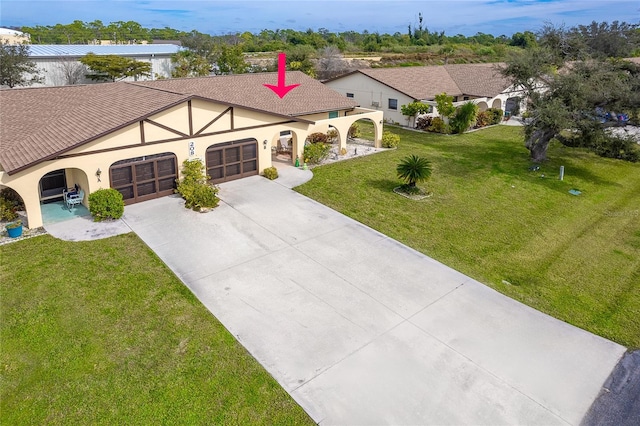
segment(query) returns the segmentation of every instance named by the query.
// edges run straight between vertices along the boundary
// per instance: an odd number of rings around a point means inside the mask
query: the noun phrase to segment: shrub
[[[430,162],[426,158],[413,155],[411,155],[401,160],[396,169],[398,177],[404,180],[409,187],[415,187],[417,182],[427,181],[431,175],[432,171]]]
[[[478,106],[472,102],[468,102],[457,108],[455,113],[450,122],[450,126],[453,133],[463,133],[475,124],[478,110]]]
[[[640,149],[637,142],[630,136],[605,135],[601,135],[591,142],[590,147],[596,154],[603,157],[619,159],[632,162],[638,162],[640,159]]]
[[[276,168],[276,167],[271,166],[273,167],[265,168],[263,172],[263,173],[265,177],[271,180],[278,178],[278,172]]]
[[[490,108],[485,111],[491,116],[490,124],[499,124],[501,121],[503,117],[503,113],[502,109],[496,108]]]
[[[314,143],[305,145],[303,155],[305,162],[312,164],[318,164],[323,160],[328,157],[331,147],[329,144],[321,143]]]
[[[386,131],[383,132],[382,141],[382,147],[387,148],[397,148],[400,142],[400,136],[390,132]]]
[[[416,128],[422,130],[426,130],[431,126],[432,122],[432,117],[428,116],[422,116],[417,118],[416,123]]]
[[[327,142],[329,143],[333,143],[337,142],[338,138],[338,131],[334,128],[332,128],[327,131]]]
[[[205,167],[200,159],[193,160],[184,160],[183,165],[182,174],[183,178],[178,183],[176,190],[182,197],[185,201],[185,207],[197,211],[216,207],[220,201],[217,196],[218,188],[208,183],[208,176],[204,173]]]
[[[310,134],[307,139],[309,143],[315,144],[316,143],[327,143],[328,138],[327,134],[325,134],[320,132],[316,132],[311,134]]]
[[[8,201],[13,203],[15,210],[25,210],[24,203],[22,199],[18,193],[12,188],[7,187],[0,190],[0,197]]]
[[[88,198],[89,204],[89,210],[95,221],[100,221],[110,219],[117,219],[121,218],[124,212],[124,203],[122,195],[119,191],[111,188],[107,188],[103,189],[100,189],[90,194]]]
[[[3,197],[0,197],[0,220],[7,221],[11,221],[15,220],[18,216],[15,205],[12,201],[8,200]]]
[[[433,132],[447,134],[450,132],[448,123],[445,123],[443,119],[439,117],[435,117],[431,120],[431,124],[430,127],[426,130]]]
[[[360,129],[358,123],[353,123],[350,128],[349,128],[347,137],[350,139],[358,138],[360,135]]]
[[[490,113],[485,110],[485,111],[478,112],[476,119],[476,127],[483,127],[487,126],[491,124],[492,116],[492,114]]]
[[[401,105],[401,114],[410,118],[415,116],[418,114],[424,114],[428,113],[432,111],[431,105],[426,104],[419,101],[414,101],[407,105]],[[417,128],[417,121],[416,126]]]

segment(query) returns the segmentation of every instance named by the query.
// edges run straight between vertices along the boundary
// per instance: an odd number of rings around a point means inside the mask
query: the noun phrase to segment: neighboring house
[[[93,81],[85,77],[86,67],[80,63],[79,59],[89,53],[93,53],[97,55],[117,55],[151,63],[151,74],[147,77],[141,77],[140,80],[154,80],[158,78],[170,78],[172,69],[171,56],[182,48],[173,44],[121,44],[119,45],[30,45],[30,58],[40,70],[40,76],[44,79],[42,83],[33,86],[58,86],[72,84],[80,84],[93,83]],[[124,81],[133,81],[133,78],[128,78]],[[76,79],[79,71],[80,78]]]
[[[0,42],[7,42],[10,44],[15,44],[30,43],[30,35],[26,33],[6,28],[0,28]]]
[[[323,82],[329,87],[343,94],[364,106],[368,106],[384,111],[385,120],[407,125],[409,119],[401,114],[401,106],[416,101],[421,101],[435,105],[433,101],[435,96],[444,92],[454,97],[455,106],[467,101],[472,101],[478,104],[481,111],[490,108],[499,108],[510,112],[518,106],[524,109],[521,92],[512,88],[508,80],[497,71],[500,64],[456,64],[452,65],[390,68],[361,69]],[[434,107],[432,115],[438,114]]]
[[[38,88],[19,88],[0,90],[0,103],[3,107],[0,123],[0,188],[11,187],[23,198],[30,228],[43,225],[41,202],[61,197],[63,189],[78,185],[86,196],[100,188],[116,188],[128,204],[172,194],[183,160],[201,158],[214,183],[255,175],[272,165],[272,152],[283,134],[291,135],[292,161],[302,156],[305,140],[310,133],[327,131],[330,125],[338,131],[340,147],[345,147],[349,126],[359,119],[369,119],[374,123],[376,147],[381,144],[383,112],[358,107],[356,102],[348,99],[301,72],[287,72],[286,84],[300,84],[281,99],[263,84],[276,84],[278,76],[272,73],[162,80],[143,82],[125,82]]]

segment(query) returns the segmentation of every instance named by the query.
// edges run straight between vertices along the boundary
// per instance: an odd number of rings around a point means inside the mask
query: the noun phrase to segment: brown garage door
[[[110,168],[110,186],[121,193],[126,204],[131,204],[173,194],[177,177],[177,167],[175,154],[165,153],[156,155],[129,159],[114,163]]]
[[[210,177],[213,183],[219,183],[258,174],[257,142],[254,138],[250,140],[243,140],[214,145],[208,148],[206,152],[206,161],[207,173]]]

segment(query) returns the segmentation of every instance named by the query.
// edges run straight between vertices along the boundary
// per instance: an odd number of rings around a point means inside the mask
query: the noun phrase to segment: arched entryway
[[[511,97],[507,99],[505,106],[505,112],[509,112],[511,116],[518,115],[520,114],[520,105],[521,99],[518,97]]]
[[[110,186],[121,193],[125,204],[131,204],[165,196],[173,194],[178,176],[178,170],[176,156],[172,153],[162,153],[154,155],[132,158],[116,162],[111,165],[109,171]]]
[[[206,151],[206,168],[207,174],[210,178],[212,183],[219,183],[259,174],[258,153],[258,143],[256,139],[243,139],[209,146]]]
[[[20,194],[15,190],[13,188],[0,185],[0,208],[2,211],[2,215],[0,216],[0,220],[3,224],[2,230],[5,231],[4,224],[20,220],[25,227],[28,227],[27,213],[24,200]]]
[[[483,102],[478,102],[477,105],[479,109],[480,112],[485,111],[488,109],[488,105],[487,102],[481,101]]]
[[[347,143],[356,143],[374,146],[376,140],[380,137],[377,133],[377,128],[373,120],[366,118],[355,121],[350,127],[347,136]]]
[[[66,168],[51,171],[42,176],[38,185],[41,220],[42,224],[49,224],[67,220],[75,217],[89,215],[89,211],[87,208],[88,186],[88,177],[84,170],[77,168]],[[76,199],[81,201],[72,205],[65,201],[64,196],[65,191],[79,195]]]
[[[498,98],[499,99],[494,99],[492,103],[492,108],[497,109],[502,109],[502,100]]]

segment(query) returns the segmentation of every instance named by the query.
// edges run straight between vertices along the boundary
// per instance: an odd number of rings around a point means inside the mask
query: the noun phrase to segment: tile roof
[[[187,100],[188,96],[152,90],[124,83],[103,83],[105,84],[0,90],[0,103],[2,110],[0,117],[0,163],[5,171],[10,173],[26,166],[47,159],[130,123],[161,110],[172,104]]]
[[[460,89],[464,95],[468,95],[482,97],[494,97],[501,93],[511,85],[510,80],[500,74],[500,67],[504,64],[492,63],[485,63],[483,64],[465,64],[445,65],[444,67]]]
[[[301,84],[282,99],[262,84],[277,84],[277,73],[260,73],[223,76],[147,81],[136,83],[140,85],[185,94],[190,94],[216,101],[287,116],[299,116],[317,112],[325,112],[340,109],[348,109],[357,106],[356,102],[334,91],[318,81],[299,71],[294,71],[286,73],[286,85]]]
[[[445,92],[450,95],[455,96],[463,95],[460,89],[444,67],[440,66],[425,66],[421,67],[385,68],[366,69],[358,70],[362,73],[415,99],[428,100],[432,99],[438,94]]]
[[[361,69],[348,74],[361,73],[415,99],[424,100],[433,100],[437,94],[445,92],[449,95],[454,96],[469,95],[483,97],[493,97],[500,93],[510,86],[509,81],[500,75],[497,70],[500,64],[464,64],[412,67]],[[330,81],[341,79],[345,75],[329,80]]]
[[[294,118],[311,113],[354,108],[356,103],[300,72],[289,72],[286,84],[301,84],[282,99],[262,84],[277,84],[277,75],[271,73],[167,80],[131,83],[126,82],[56,87],[0,89],[0,164],[5,171],[11,174],[35,164],[52,158],[78,146],[194,97],[199,97],[229,105],[235,105],[272,114]]]

